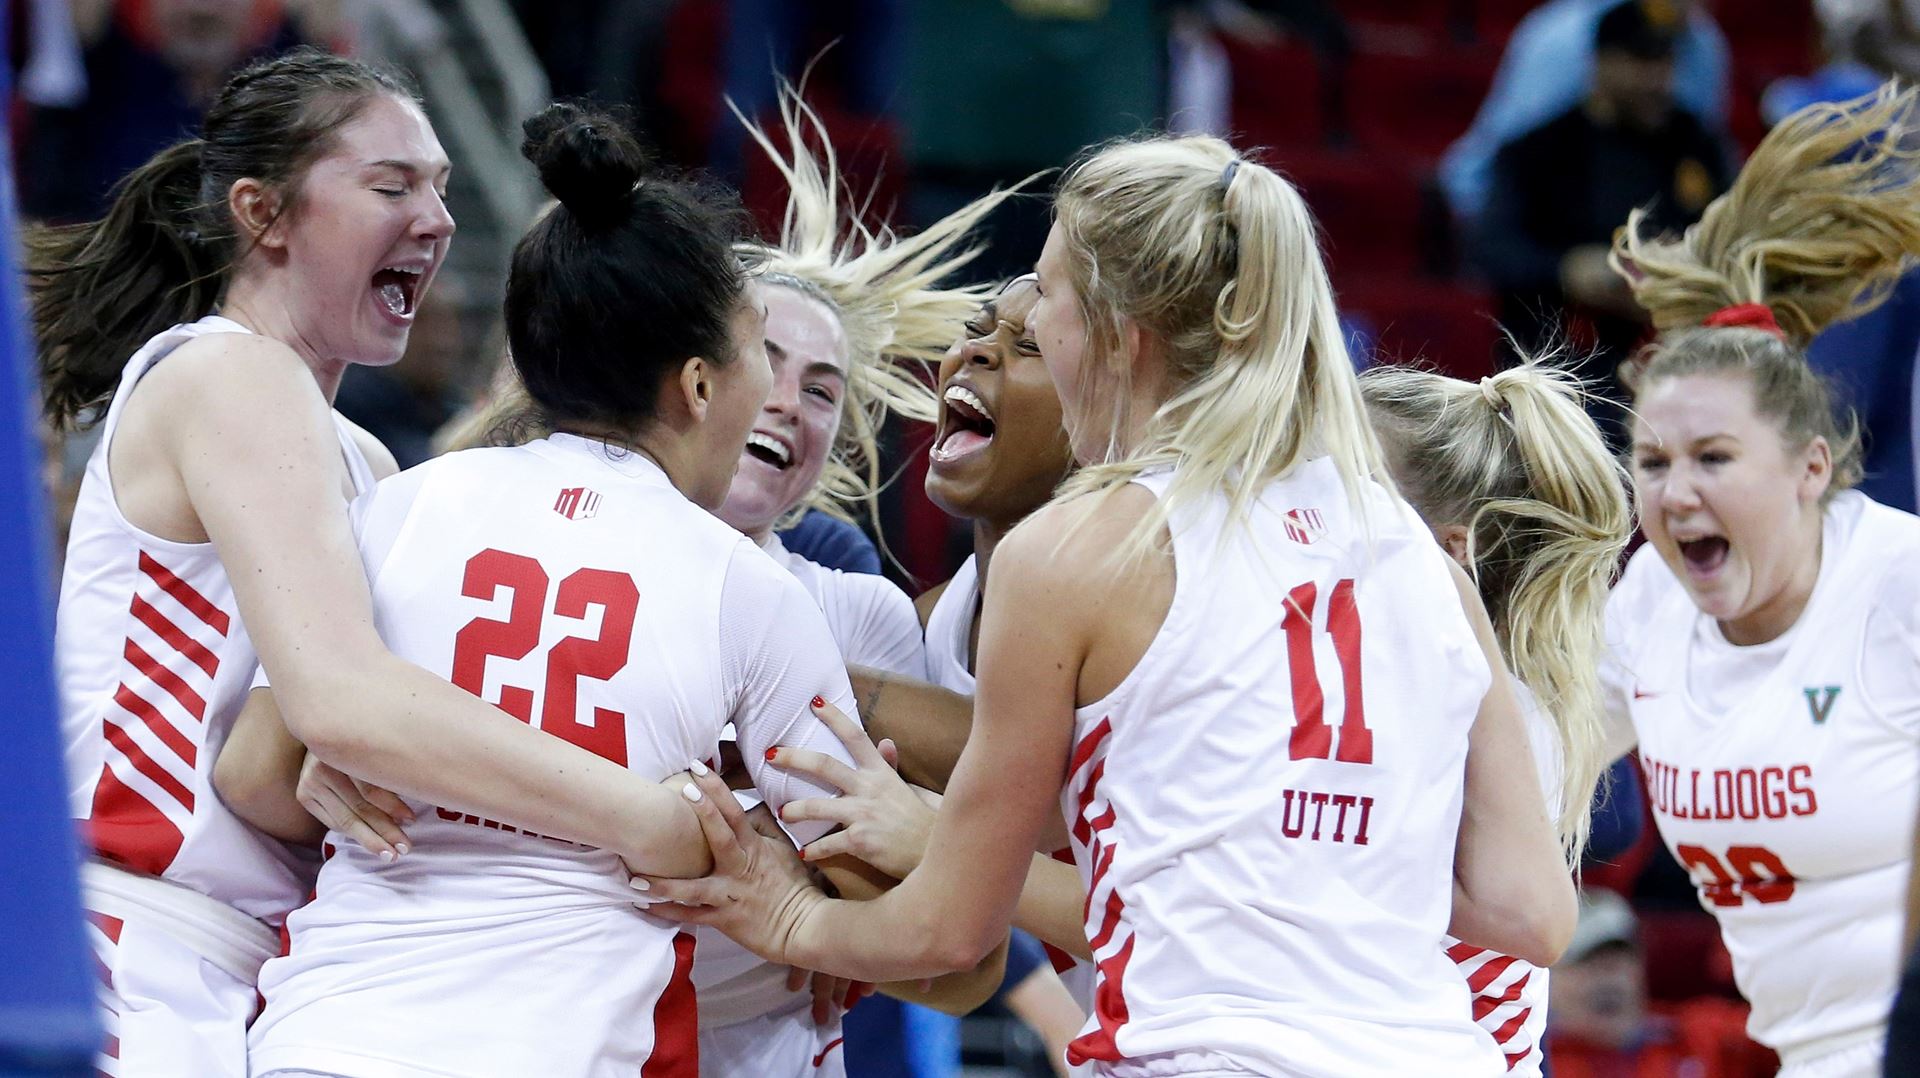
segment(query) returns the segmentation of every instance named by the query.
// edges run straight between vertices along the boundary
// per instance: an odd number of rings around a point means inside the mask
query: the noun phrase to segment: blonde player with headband
[[[1060,810],[1087,892],[1087,931],[1099,974],[1094,1014],[1068,1056],[1105,1074],[1497,1072],[1500,1055],[1469,1019],[1466,989],[1441,945],[1447,930],[1548,964],[1571,935],[1574,901],[1494,637],[1473,591],[1412,512],[1373,476],[1381,472],[1304,202],[1282,179],[1211,138],[1122,142],[1071,169],[1059,191],[1030,324],[1061,395],[1073,453],[1086,464],[1060,498],[999,545],[982,624],[975,728],[941,808],[927,857],[894,892],[855,907],[795,882],[770,847],[708,797],[697,807],[715,848],[714,878],[652,883],[690,922],[715,924],[770,957],[863,977],[919,976],[974,963],[1004,932],[1036,849],[1053,848]]]
[[[1430,372],[1381,366],[1361,374],[1361,392],[1393,477],[1447,553],[1473,577],[1515,679],[1535,761],[1569,866],[1577,865],[1590,828],[1590,806],[1607,763],[1599,680],[1608,585],[1633,527],[1622,471],[1582,406],[1579,382],[1567,372],[1529,362],[1473,383]],[[1549,971],[1519,958],[1456,940],[1448,949],[1473,992],[1473,1019],[1495,1039],[1513,1075],[1541,1075]]]
[[[1851,423],[1836,422],[1826,384],[1806,365],[1805,344],[1825,327],[1873,308],[1920,248],[1920,153],[1915,152],[1916,92],[1887,90],[1849,103],[1813,106],[1782,121],[1757,148],[1731,189],[1680,239],[1645,238],[1635,217],[1615,245],[1615,260],[1661,332],[1636,371],[1631,470],[1649,543],[1633,557],[1609,605],[1608,705],[1616,724],[1615,753],[1638,746],[1661,836],[1694,879],[1702,904],[1719,921],[1741,991],[1752,1006],[1748,1032],[1781,1055],[1784,1076],[1876,1076],[1895,980],[1920,764],[1920,523],[1849,489],[1859,477],[1859,441]]]

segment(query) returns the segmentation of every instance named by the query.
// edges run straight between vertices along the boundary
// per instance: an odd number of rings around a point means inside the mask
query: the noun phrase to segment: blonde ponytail
[[[1861,315],[1884,302],[1912,256],[1920,253],[1920,138],[1917,90],[1889,85],[1849,102],[1816,104],[1799,110],[1776,125],[1756,149],[1729,190],[1709,205],[1701,219],[1678,238],[1642,236],[1645,211],[1635,210],[1614,243],[1611,259],[1659,330],[1673,331],[1700,326],[1721,309],[1742,304],[1766,305],[1791,343],[1802,348],[1827,326]]]
[[[1598,671],[1603,645],[1603,617],[1611,576],[1633,528],[1624,472],[1581,405],[1582,389],[1572,374],[1530,362],[1474,383],[1404,368],[1375,368],[1360,377],[1361,391],[1404,493],[1429,524],[1462,523],[1468,530],[1468,562],[1512,671],[1534,694],[1555,727],[1560,776],[1558,827],[1570,865],[1577,864],[1590,830],[1590,806],[1606,765]]]
[[[1295,188],[1265,166],[1239,158],[1225,142],[1208,136],[1124,141],[1099,150],[1070,169],[1055,198],[1056,220],[1066,242],[1066,266],[1090,335],[1082,396],[1110,409],[1107,459],[1088,462],[1063,488],[1062,496],[1115,489],[1148,471],[1174,467],[1175,478],[1126,546],[1126,552],[1144,551],[1178,508],[1217,492],[1228,495],[1230,520],[1245,521],[1262,488],[1310,458],[1330,457],[1358,511],[1365,479],[1385,479],[1377,444],[1365,418],[1309,211]],[[1122,344],[1128,324],[1146,331],[1164,353],[1168,393],[1136,439],[1127,434],[1133,373]]]

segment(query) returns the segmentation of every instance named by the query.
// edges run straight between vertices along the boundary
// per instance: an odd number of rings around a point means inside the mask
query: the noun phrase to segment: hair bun
[[[566,103],[554,103],[524,122],[521,153],[537,167],[544,186],[578,222],[589,228],[603,228],[622,222],[630,211],[632,189],[648,171],[649,159],[624,123],[614,115]]]

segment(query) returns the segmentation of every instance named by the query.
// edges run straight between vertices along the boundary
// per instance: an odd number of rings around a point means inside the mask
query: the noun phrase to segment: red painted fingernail
[[[812,699],[812,707],[816,709],[825,708],[825,703],[824,698],[816,694]]]
[[[777,747],[767,749],[765,754],[768,761],[774,761],[777,757],[779,749]]]

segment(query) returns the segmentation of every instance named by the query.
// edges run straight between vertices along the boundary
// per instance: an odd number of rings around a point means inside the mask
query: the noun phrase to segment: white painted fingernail
[[[635,890],[644,892],[650,890],[650,884],[646,879],[635,877],[630,882],[630,887]]]
[[[703,796],[700,790],[694,785],[690,783],[683,786],[682,792],[686,799],[691,802],[700,802]]]
[[[406,843],[400,843],[395,847],[399,855],[404,855],[410,852],[410,845]]]
[[[690,765],[690,770],[694,775],[703,776],[709,774],[709,769],[705,764],[697,760]]]
[[[391,863],[395,858],[395,853],[391,850],[382,850],[379,855],[380,859],[383,863]]]

